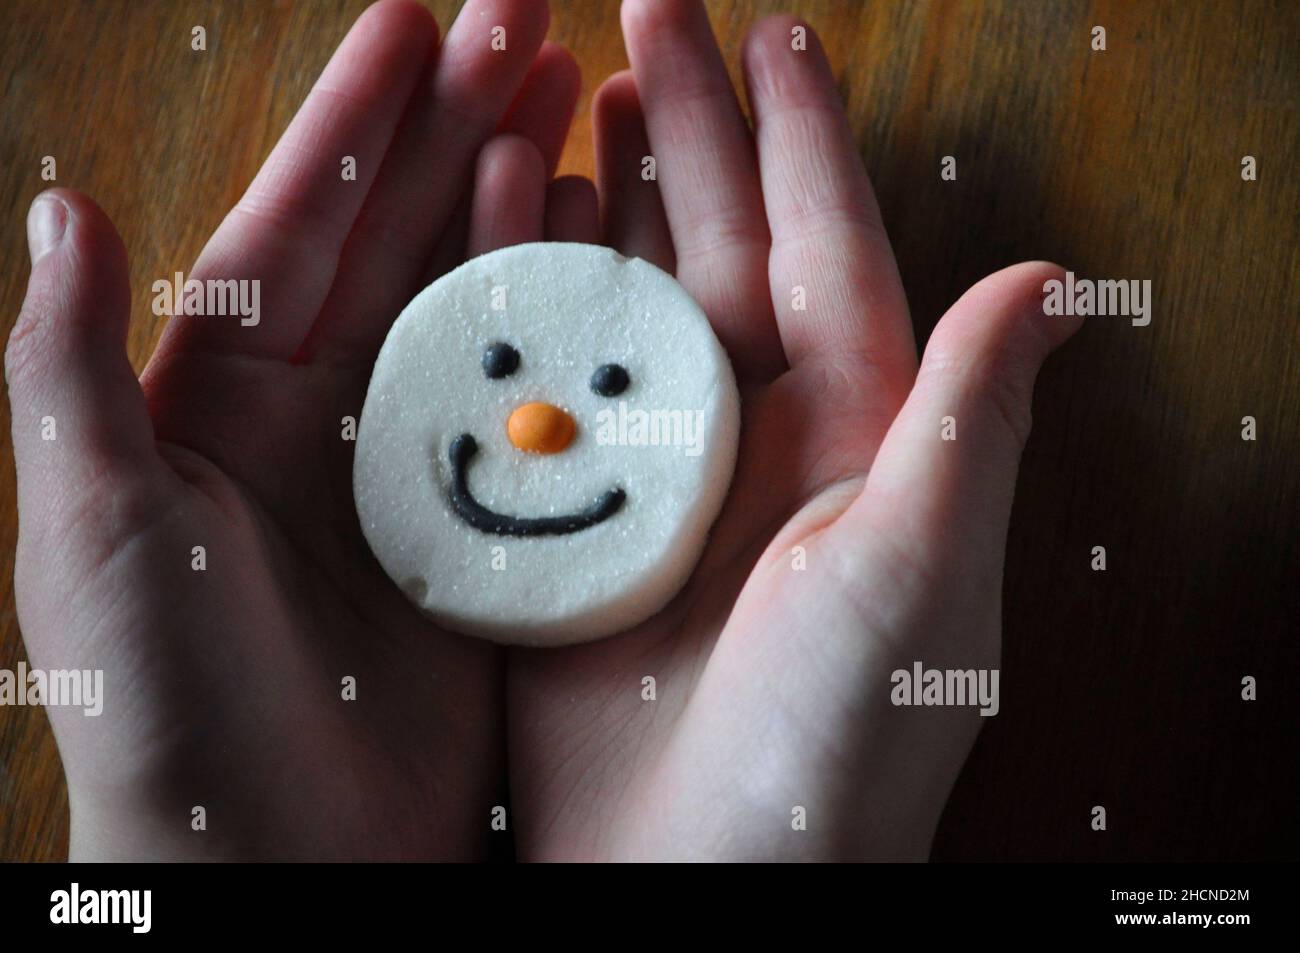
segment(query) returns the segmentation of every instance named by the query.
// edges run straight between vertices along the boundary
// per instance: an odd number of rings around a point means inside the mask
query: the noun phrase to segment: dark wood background
[[[952,797],[935,845],[935,859],[1147,860],[1300,858],[1297,637],[1300,633],[1300,369],[1296,290],[1300,194],[1300,27],[1294,2],[1112,2],[719,0],[708,5],[733,73],[744,27],[763,12],[796,11],[821,32],[878,193],[922,340],[963,289],[987,272],[1025,258],[1053,258],[1084,276],[1152,280],[1155,314],[1145,329],[1120,318],[1096,318],[1044,369],[1008,546],[1001,715],[989,721]],[[22,300],[28,269],[23,224],[46,154],[58,158],[58,182],[92,194],[117,223],[129,249],[136,304],[129,347],[142,368],[161,329],[148,307],[151,281],[189,267],[204,241],[248,183],[364,2],[5,1],[0,12],[0,328],[6,336]],[[47,860],[67,856],[67,802],[56,746],[42,709],[0,708],[0,859]],[[614,0],[553,1],[552,36],[572,48],[584,70],[584,96],[561,171],[592,173],[587,105],[596,82],[626,64]],[[6,403],[0,428],[0,668],[14,669],[24,650],[13,606],[14,480]],[[189,51],[192,25],[208,28],[207,54]],[[1091,806],[1107,807],[1108,831],[1090,830]],[[943,155],[957,157],[958,181],[940,181]],[[1242,676],[1258,678],[1258,701],[1240,700]],[[1107,547],[1108,571],[1090,570],[1092,546]],[[1242,156],[1256,156],[1259,181],[1241,180]],[[1090,50],[1092,26],[1107,28],[1107,52]],[[1241,440],[1244,415],[1258,419],[1258,441]],[[431,4],[445,29],[459,3]]]

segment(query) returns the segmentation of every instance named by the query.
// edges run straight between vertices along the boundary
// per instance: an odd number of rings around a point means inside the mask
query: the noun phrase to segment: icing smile
[[[577,513],[557,517],[523,518],[499,514],[481,505],[474,497],[468,486],[466,471],[469,463],[478,450],[477,442],[471,434],[463,433],[450,442],[449,457],[452,469],[452,483],[449,498],[453,510],[465,523],[478,530],[496,535],[521,537],[547,535],[563,535],[576,532],[599,524],[618,512],[627,497],[622,489],[607,490],[589,507]]]

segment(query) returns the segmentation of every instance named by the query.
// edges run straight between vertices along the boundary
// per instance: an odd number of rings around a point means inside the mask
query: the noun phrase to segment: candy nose
[[[531,402],[517,407],[510,415],[507,422],[507,434],[512,444],[521,451],[544,454],[554,454],[562,451],[574,440],[576,425],[572,417],[562,409],[550,404],[539,402]]]

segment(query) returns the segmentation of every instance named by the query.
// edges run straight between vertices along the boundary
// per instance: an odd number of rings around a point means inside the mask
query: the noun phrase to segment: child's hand
[[[501,657],[490,645],[435,631],[381,572],[360,534],[351,493],[351,444],[344,441],[345,417],[359,417],[372,362],[393,318],[432,274],[466,257],[466,227],[477,252],[540,219],[545,170],[555,165],[577,94],[576,66],[563,49],[543,44],[548,12],[538,0],[472,0],[439,49],[430,15],[410,2],[381,3],[361,16],[246,195],[212,238],[188,278],[260,280],[260,321],[246,326],[238,316],[174,317],[139,384],[123,349],[132,298],[123,246],[107,217],[84,196],[61,189],[38,198],[29,219],[34,262],[27,298],[6,352],[21,522],[15,592],[26,644],[35,667],[104,669],[104,708],[98,719],[64,707],[49,709],[68,777],[72,858],[465,856],[482,847],[502,793]],[[482,206],[521,177],[537,183],[508,216],[467,210],[477,160]],[[507,51],[492,50],[492,26],[506,28]],[[355,182],[343,178],[344,156],[355,158]],[[55,440],[43,440],[43,419],[54,418]],[[347,677],[355,679],[356,701],[342,698]],[[206,831],[191,829],[201,807]]]
[[[173,318],[140,387],[122,350],[130,302],[123,251],[112,226],[87,199],[62,190],[39,201],[32,215],[35,268],[7,356],[22,514],[16,585],[25,638],[35,666],[105,669],[107,702],[99,719],[51,708],[70,787],[73,856],[465,856],[480,847],[501,792],[502,655],[488,645],[433,630],[376,566],[355,523],[344,418],[358,416],[372,360],[395,313],[433,276],[472,253],[523,240],[597,240],[603,234],[590,184],[569,178],[548,185],[577,89],[572,60],[542,40],[546,15],[537,2],[472,2],[421,81],[436,41],[428,15],[403,4],[384,4],[363,16],[265,168],[187,277],[261,280],[261,322],[244,327],[237,316]],[[920,857],[980,722],[974,709],[892,707],[894,669],[997,667],[1002,547],[1035,374],[1046,354],[1075,329],[1074,319],[1042,317],[1038,294],[1055,266],[1022,264],[983,281],[936,328],[920,373],[894,259],[816,38],[792,50],[793,21],[766,20],[745,51],[758,150],[747,131],[703,15],[695,2],[630,2],[623,18],[635,74],[611,78],[595,103],[605,241],[673,269],[711,316],[743,382],[745,427],[735,486],[695,578],[666,611],[631,633],[580,648],[509,653],[507,679],[514,824],[522,856]],[[482,24],[506,26],[509,52],[491,51]],[[356,182],[340,179],[342,156],[356,157]],[[657,159],[658,185],[641,179],[646,155]],[[356,678],[356,701],[341,698],[346,677]],[[190,829],[201,806],[208,830]],[[58,438],[41,439],[49,416]]]
[[[1044,318],[1039,293],[1060,269],[1044,263],[1021,264],[983,280],[956,303],[933,333],[918,373],[908,310],[889,244],[825,60],[810,30],[805,50],[793,50],[795,21],[778,17],[759,24],[745,46],[745,71],[757,130],[750,136],[700,5],[694,0],[628,0],[622,19],[633,71],[610,79],[596,97],[595,122],[606,236],[616,247],[671,267],[710,316],[742,380],[744,428],[736,480],[697,574],[666,611],[628,635],[569,649],[510,652],[508,676],[511,787],[520,857],[925,858],[943,804],[981,724],[977,709],[891,706],[891,673],[899,668],[990,669],[999,665],[1001,571],[1016,470],[1028,432],[1033,381],[1044,358],[1077,328],[1077,318]],[[640,178],[646,155],[656,159],[658,188]],[[646,700],[645,676],[654,677],[655,701]]]

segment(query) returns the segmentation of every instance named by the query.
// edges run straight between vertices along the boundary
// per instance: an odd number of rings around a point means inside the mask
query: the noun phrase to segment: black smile
[[[463,433],[452,441],[448,455],[452,467],[451,506],[458,516],[473,528],[498,535],[511,536],[560,535],[576,532],[597,525],[616,513],[624,503],[627,494],[621,489],[608,490],[593,505],[578,513],[560,517],[522,518],[498,514],[479,504],[468,487],[466,472],[468,463],[478,450],[477,442],[471,434]]]

